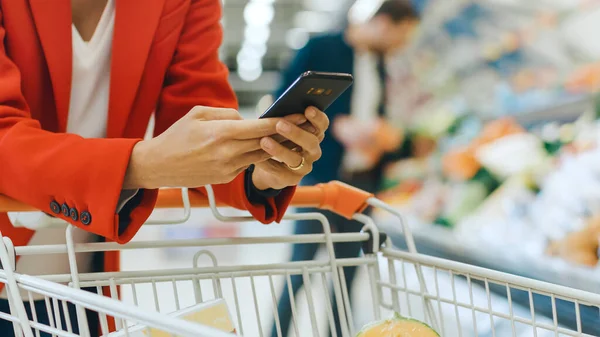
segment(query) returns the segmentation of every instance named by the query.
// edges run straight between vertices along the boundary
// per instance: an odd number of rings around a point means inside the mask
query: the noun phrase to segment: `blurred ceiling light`
[[[241,50],[239,54],[238,52],[237,59],[238,69],[250,70],[258,68],[261,68],[262,57],[256,57],[252,55],[247,54],[242,51]]]
[[[310,10],[321,11],[332,12],[341,10],[345,3],[344,1],[336,0],[304,0],[304,6]]]
[[[244,33],[244,37],[245,41],[249,44],[264,44],[268,41],[270,34],[270,30],[269,26],[255,26],[249,25],[245,27]]]
[[[261,58],[255,58],[248,55],[246,55],[242,53],[238,53],[236,59],[238,68],[242,68],[247,69],[256,67],[256,63],[260,65]]]
[[[286,43],[288,47],[297,50],[303,48],[309,40],[309,33],[305,29],[299,28],[294,28],[289,30],[286,34]]]
[[[262,58],[266,52],[266,46],[264,45],[255,46],[245,45],[240,51],[237,56],[237,60],[238,74],[242,80],[250,82],[256,80],[261,76],[262,72]]]
[[[331,19],[331,14],[327,13],[312,11],[301,11],[296,14],[295,19],[295,26],[302,28],[309,32],[322,32],[330,29],[334,20]]]
[[[238,70],[243,71],[254,71],[257,69],[262,69],[261,61],[259,60],[248,60],[238,64]]]
[[[356,24],[365,22],[372,17],[383,2],[383,0],[357,0],[354,4],[349,10],[348,19],[351,24]]]
[[[244,39],[240,50],[237,56],[238,74],[242,80],[250,82],[254,81],[262,75],[262,59],[267,51],[267,45],[270,35],[270,25],[274,18],[275,12],[273,5],[274,0],[249,0],[244,9],[244,18],[246,25],[244,31]]]
[[[246,41],[244,41],[244,42],[241,49],[240,50],[240,54],[248,55],[249,57],[256,58],[261,58],[266,54],[267,48],[266,44],[250,44]]]
[[[250,69],[238,68],[237,72],[239,77],[243,80],[248,82],[252,82],[258,79],[262,74],[262,67],[257,67],[259,68]]]
[[[273,104],[274,100],[272,95],[267,94],[267,95],[262,96],[259,100],[256,106],[256,112],[258,118],[261,115]]]
[[[269,25],[272,21],[275,15],[273,6],[270,4],[259,2],[249,2],[245,7],[244,12],[244,17],[245,21],[248,25],[255,26],[264,26]]]

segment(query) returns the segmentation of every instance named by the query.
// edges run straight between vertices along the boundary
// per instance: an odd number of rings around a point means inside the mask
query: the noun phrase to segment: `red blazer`
[[[237,107],[236,98],[228,82],[228,70],[218,59],[218,49],[222,39],[222,30],[220,26],[221,8],[219,0],[117,0],[112,55],[107,139],[84,139],[76,135],[65,133],[69,106],[72,64],[70,0],[0,0],[0,89],[0,192],[53,215],[52,206],[65,204],[79,211],[77,221],[61,214],[56,215],[79,227],[119,243],[126,243],[134,236],[153,210],[157,194],[157,190],[143,190],[142,202],[128,214],[130,224],[122,235],[118,235],[119,217],[115,211],[132,148],[143,137],[151,114],[155,111],[156,121],[155,134],[160,134],[196,105],[219,107]],[[253,205],[246,199],[243,174],[228,184],[215,186],[217,198],[234,207],[248,210],[261,222],[279,221],[286,210],[294,190],[287,189],[275,199],[268,200],[269,208]],[[0,231],[17,245],[27,245],[33,234],[32,230],[13,228],[5,214],[0,214]],[[110,252],[105,260],[105,271],[118,270],[118,255]]]

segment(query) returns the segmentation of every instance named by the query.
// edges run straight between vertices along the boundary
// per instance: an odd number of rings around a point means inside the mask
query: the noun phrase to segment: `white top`
[[[104,138],[106,134],[108,114],[110,72],[113,32],[115,16],[114,7],[114,0],[109,0],[104,10],[95,32],[89,41],[84,41],[74,25],[72,25],[72,76],[70,104],[67,127],[67,133],[78,134],[86,138]]]
[[[381,85],[377,69],[377,59],[375,55],[371,53],[356,53],[354,59],[355,59],[353,72],[354,72],[353,92],[351,102],[350,116],[364,123],[373,125],[379,119],[378,112],[381,94],[382,90],[386,90]],[[347,172],[358,171],[364,170],[368,164],[368,160],[364,158],[362,152],[346,150],[342,165]]]
[[[72,24],[72,80],[70,102],[67,127],[67,132],[80,135],[86,138],[105,138],[107,129],[111,56],[115,14],[114,0],[108,0],[97,27],[90,41],[84,41],[75,26]],[[19,222],[24,226],[36,230],[29,244],[34,245],[62,244],[66,243],[64,221],[50,217],[40,212],[29,212],[8,214],[13,224]],[[67,274],[71,272],[66,254],[56,254],[46,256],[42,259],[38,256],[22,256],[17,263],[17,269],[18,273],[33,275],[56,274]],[[90,272],[92,253],[77,254],[78,270],[80,272]],[[75,228],[74,239],[76,243],[90,242],[94,237],[91,233]],[[4,289],[0,297],[7,298]],[[55,223],[60,226],[52,227]]]
[[[353,93],[351,103],[351,116],[365,122],[371,122],[378,119],[378,111],[382,89],[380,81],[377,71],[377,59],[375,55],[371,53],[358,53],[355,55],[354,72]]]

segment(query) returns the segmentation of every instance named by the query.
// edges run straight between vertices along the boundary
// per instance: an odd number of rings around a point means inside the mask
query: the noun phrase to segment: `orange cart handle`
[[[356,213],[363,212],[366,208],[368,199],[374,195],[364,191],[343,183],[337,181],[333,181],[328,183],[320,184],[314,186],[298,187],[292,200],[291,205],[297,207],[309,207],[332,211],[347,218],[351,218]],[[179,208],[183,207],[183,203],[181,195],[181,189],[171,188],[159,190],[156,208]],[[36,211],[35,208],[0,194],[0,213],[11,212]],[[208,199],[206,195],[196,190],[189,190],[190,203],[192,207],[209,207]],[[228,206],[222,203],[218,203],[217,206]]]

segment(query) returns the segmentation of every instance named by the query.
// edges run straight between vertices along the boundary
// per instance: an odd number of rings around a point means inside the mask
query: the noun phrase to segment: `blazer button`
[[[87,211],[82,211],[80,215],[80,219],[81,223],[85,225],[89,225],[91,223],[92,219],[91,214]]]
[[[61,212],[61,208],[59,204],[55,201],[52,201],[50,204],[50,209],[53,213],[58,214]]]
[[[77,209],[73,208],[71,208],[70,211],[70,217],[73,221],[77,221],[79,219],[79,215]]]
[[[66,217],[69,217],[70,213],[70,209],[68,205],[65,203],[63,203],[61,207],[62,215]]]

